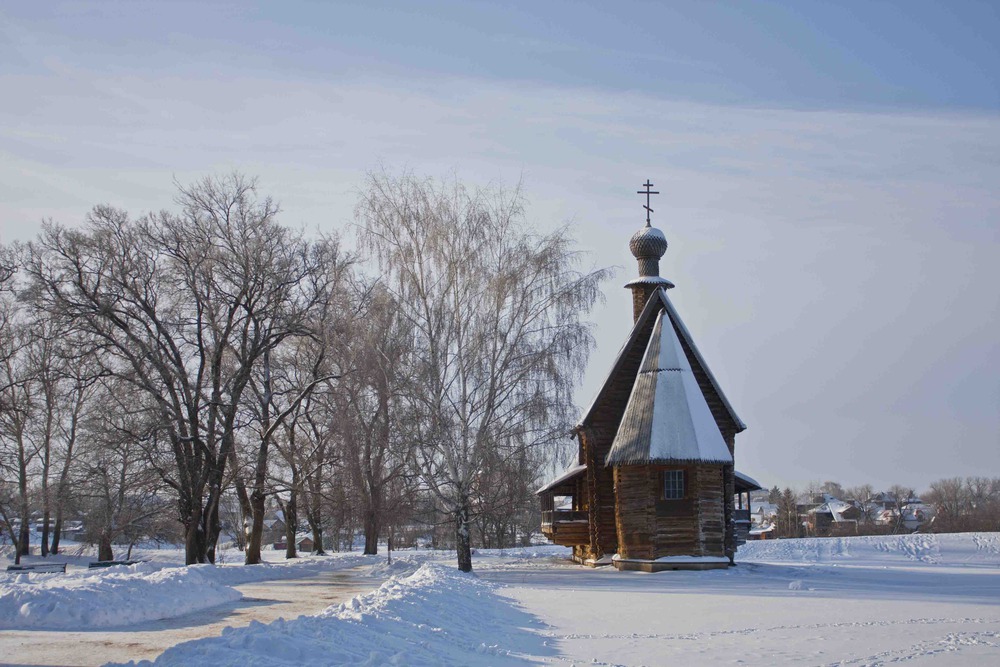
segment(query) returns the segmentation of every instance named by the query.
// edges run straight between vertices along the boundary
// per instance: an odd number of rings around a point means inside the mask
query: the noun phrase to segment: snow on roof
[[[809,514],[830,513],[834,522],[849,521],[843,517],[843,513],[852,508],[851,504],[828,496],[829,499],[823,504],[808,511]]]
[[[583,473],[586,469],[586,464],[578,464],[571,467],[561,474],[549,482],[544,485],[535,492],[536,495],[539,495],[554,488],[567,481]]]
[[[775,515],[777,512],[777,505],[769,502],[758,503],[754,501],[751,501],[751,513],[760,513],[764,515]]]
[[[578,423],[578,428],[586,425],[624,363],[629,351],[636,342],[645,326],[655,313],[665,308],[670,320],[676,328],[679,335],[691,351],[695,362],[704,373],[715,393],[722,403],[738,432],[744,431],[748,427],[738,416],[719,385],[665,291],[662,287],[654,292],[641,313],[627,339],[620,349],[610,370],[597,393]]]
[[[623,286],[625,287],[629,287],[640,284],[645,284],[662,285],[669,288],[673,288],[674,284],[667,279],[659,276],[641,276],[631,280]]]
[[[656,319],[650,339],[621,422],[605,461],[606,465],[629,465],[659,462],[705,462],[732,463],[732,456],[693,373],[691,366],[665,310],[661,310]]]
[[[758,490],[763,488],[756,480],[743,473],[739,471],[734,471],[734,474],[737,480],[743,482],[744,486],[753,488],[746,489],[751,491]]]

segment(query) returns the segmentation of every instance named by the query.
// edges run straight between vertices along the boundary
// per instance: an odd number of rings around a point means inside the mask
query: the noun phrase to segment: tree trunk
[[[309,528],[312,532],[313,536],[313,553],[319,556],[323,556],[327,554],[323,549],[323,512],[318,489],[313,488],[318,485],[309,480],[309,490],[306,496],[306,519],[309,523]]]
[[[250,497],[251,513],[251,530],[248,541],[247,548],[245,555],[245,564],[249,565],[254,564],[259,564],[261,561],[261,552],[263,533],[263,527],[265,508],[265,498],[264,494],[254,490]]]
[[[202,509],[199,504],[191,509],[185,527],[185,560],[187,565],[208,563],[207,546],[207,541],[203,522],[204,518]]]
[[[318,524],[311,525],[312,531],[312,537],[314,546],[313,549],[313,553],[317,555],[325,555],[325,552],[323,542],[323,534],[322,527]]]
[[[40,553],[42,557],[47,557],[49,554],[49,542],[50,526],[51,516],[47,507],[43,516],[42,532],[40,542]],[[46,505],[48,505],[48,501],[46,499]]]
[[[78,426],[83,403],[83,392],[76,394],[76,403],[72,414],[66,452],[56,489],[55,508],[55,522],[50,553],[54,555],[59,553],[60,544],[63,521],[63,505],[66,501],[69,474],[72,464]]]
[[[114,560],[110,535],[104,532],[103,531],[99,539],[98,550],[98,561],[110,561]]]
[[[249,525],[252,523],[253,511],[246,485],[237,473],[234,477],[234,486],[241,511],[242,519],[243,532],[240,549],[244,551],[248,545],[249,541]],[[238,464],[235,453],[235,448],[230,451],[230,460],[231,466],[234,471],[238,470]]]
[[[221,532],[221,523],[219,513],[220,494],[217,490],[210,494],[204,516],[205,554],[205,562],[215,563],[216,548],[219,536]]]
[[[298,524],[297,509],[297,495],[294,485],[290,493],[290,498],[284,509],[286,528],[286,559],[298,558],[296,541]]]
[[[463,572],[472,572],[471,541],[468,501],[465,497],[460,500],[460,506],[456,513],[456,545],[458,565],[458,569]]]
[[[59,553],[60,543],[60,539],[63,525],[61,508],[57,505],[50,550],[51,555],[56,555]]]
[[[374,555],[378,553],[378,544],[380,529],[379,513],[375,507],[368,507],[365,513],[364,520],[364,532],[365,536],[364,555]]]
[[[30,555],[30,527],[26,518],[22,518],[17,547],[17,556],[23,556]]]
[[[17,551],[18,555],[30,555],[30,510],[28,502],[28,475],[27,460],[25,456],[24,443],[19,441],[19,484],[20,536],[18,540]]]

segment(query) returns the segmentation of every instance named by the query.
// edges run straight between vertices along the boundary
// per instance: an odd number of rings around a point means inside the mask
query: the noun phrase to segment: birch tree
[[[359,502],[364,533],[364,554],[377,554],[379,540],[392,519],[397,519],[409,500],[411,483],[413,445],[408,426],[418,417],[412,414],[413,357],[412,330],[397,304],[382,286],[373,290],[365,309],[352,328],[345,357],[349,364],[335,397],[340,408],[339,432],[342,443],[342,466]]]
[[[600,296],[599,285],[607,270],[579,271],[580,256],[565,228],[544,236],[528,228],[521,190],[506,191],[500,188],[468,189],[457,182],[440,183],[406,174],[398,176],[370,174],[357,209],[361,241],[378,262],[384,285],[413,329],[415,367],[412,400],[420,418],[411,423],[409,434],[416,446],[416,460],[424,485],[437,497],[454,522],[459,570],[470,571],[474,489],[488,454],[503,457],[525,448],[550,446],[568,431],[573,382],[579,377],[593,344],[590,327],[584,318]]]

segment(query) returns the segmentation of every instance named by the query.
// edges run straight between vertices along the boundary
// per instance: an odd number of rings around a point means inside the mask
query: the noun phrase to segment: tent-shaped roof
[[[637,345],[647,345],[643,334],[649,330],[649,326],[660,311],[664,311],[683,344],[691,353],[690,363],[696,375],[700,374],[706,381],[706,390],[715,396],[738,433],[747,428],[735,412],[698,349],[691,336],[664,289],[660,288],[651,295],[625,343],[620,350],[609,372],[593,401],[579,421],[578,428],[588,425],[597,412],[599,407],[612,388],[614,381],[627,363],[630,351]]]
[[[691,365],[665,310],[658,314],[623,417],[606,459],[606,465],[632,465],[653,463],[692,462],[733,463],[732,456],[693,373]]]

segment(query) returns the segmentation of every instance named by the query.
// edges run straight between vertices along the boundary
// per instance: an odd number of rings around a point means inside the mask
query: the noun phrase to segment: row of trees
[[[132,217],[120,208],[97,206],[81,230],[48,223],[35,241],[2,249],[0,311],[0,517],[20,556],[27,549],[32,508],[41,508],[42,554],[58,552],[61,523],[72,508],[98,528],[99,557],[109,559],[114,541],[171,532],[161,519],[167,507],[180,530],[188,563],[214,562],[228,497],[234,497],[245,533],[245,562],[259,563],[266,507],[277,501],[293,528],[303,516],[321,553],[325,527],[361,525],[367,552],[374,553],[380,539],[418,514],[426,521],[451,523],[461,570],[470,570],[472,537],[503,545],[526,510],[545,461],[565,442],[573,385],[593,344],[586,315],[595,303],[605,271],[578,271],[580,258],[564,230],[541,236],[526,227],[520,190],[482,189],[382,173],[369,176],[355,213],[361,254],[346,252],[336,234],[304,235],[278,223],[278,205],[258,194],[255,180],[235,174],[178,188],[177,211]]]

